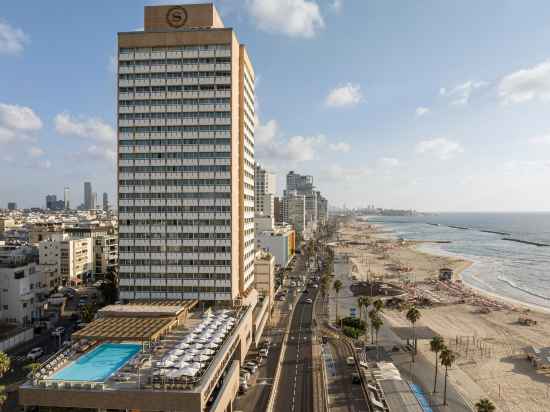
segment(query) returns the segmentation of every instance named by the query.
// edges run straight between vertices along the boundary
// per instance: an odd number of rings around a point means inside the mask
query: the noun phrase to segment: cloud
[[[389,157],[383,157],[377,160],[379,161],[377,162],[380,167],[387,168],[393,168],[399,166],[400,164],[399,160],[395,158]]]
[[[14,141],[16,137],[16,136],[15,132],[9,129],[2,127],[0,127],[0,143],[10,143]]]
[[[550,133],[549,133],[545,135],[536,136],[529,139],[529,143],[536,144],[550,144]]]
[[[247,3],[249,13],[253,17],[258,28],[265,31],[275,33],[281,33],[293,37],[313,38],[324,25],[324,21],[318,5],[315,1],[305,0],[248,0]]]
[[[440,95],[443,96],[448,97],[453,105],[467,105],[471,96],[474,91],[483,87],[487,86],[487,83],[482,81],[472,81],[470,80],[466,82],[456,86],[449,90],[445,88],[440,88]]]
[[[24,131],[30,131],[42,129],[42,122],[38,116],[34,112],[31,108],[17,105],[9,105],[11,104],[0,103],[0,125],[8,129]]]
[[[100,119],[87,117],[80,117],[76,118],[65,112],[56,115],[54,119],[55,129],[60,135],[76,136],[105,143],[111,143],[116,141],[116,134],[114,129],[111,126]]]
[[[279,128],[276,120],[270,120],[266,123],[262,124],[256,115],[255,123],[256,125],[254,138],[256,144],[261,145],[269,144],[275,140]]]
[[[330,6],[333,11],[337,12],[341,11],[341,10],[343,6],[343,0],[333,0]]]
[[[435,138],[420,141],[417,145],[415,150],[417,154],[429,154],[434,156],[442,160],[448,159],[454,156],[455,154],[462,153],[464,150],[460,143],[449,140],[445,138]]]
[[[323,135],[311,136],[305,136],[297,135],[286,138],[280,131],[276,120],[270,120],[264,124],[256,116],[256,126],[255,143],[256,157],[264,162],[268,162],[276,160],[280,161],[301,162],[312,160],[316,158],[318,150],[324,145],[326,140]]]
[[[43,156],[44,154],[43,148],[42,150],[41,148],[34,146],[32,146],[28,148],[27,152],[30,158],[38,158]]]
[[[332,89],[326,98],[325,104],[330,107],[337,107],[352,106],[357,104],[362,101],[363,97],[360,89],[360,85],[355,85],[351,83],[347,83],[346,85]]]
[[[282,149],[283,158],[286,158],[291,161],[302,162],[315,159],[316,155],[316,149],[325,141],[324,136],[321,135],[310,137],[298,136],[294,136],[289,139],[287,145]]]
[[[20,29],[11,26],[6,22],[0,19],[0,54],[17,54],[23,51],[25,45],[28,41],[28,36]]]
[[[528,101],[535,100],[547,101],[550,100],[550,59],[530,68],[522,69],[503,77],[498,86],[498,95],[502,103],[507,104],[523,103]]]
[[[113,161],[117,160],[116,159],[116,154],[115,150],[107,147],[92,145],[87,148],[86,153],[91,157],[97,159]]]
[[[371,170],[366,167],[352,168],[354,167],[344,167],[338,164],[331,164],[321,172],[321,176],[324,180],[331,181],[349,182],[354,181],[365,178],[371,174]]]
[[[416,116],[420,117],[430,113],[430,109],[426,107],[424,107],[420,106],[422,107],[417,107],[415,112],[416,114]]]
[[[339,143],[329,144],[329,149],[333,151],[347,153],[345,152],[349,152],[351,149],[351,145],[347,143],[343,142],[337,142]]]

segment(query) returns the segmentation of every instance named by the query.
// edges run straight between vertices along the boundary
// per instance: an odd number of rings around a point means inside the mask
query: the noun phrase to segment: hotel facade
[[[145,7],[144,31],[118,33],[118,189],[120,281],[120,299],[127,301],[142,299],[189,299],[234,302],[246,296],[254,281],[254,74],[245,46],[240,44],[233,29],[225,27],[213,4]]]

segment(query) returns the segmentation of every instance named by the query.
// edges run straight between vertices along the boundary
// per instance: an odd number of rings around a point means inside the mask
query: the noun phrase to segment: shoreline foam
[[[475,270],[476,266],[481,263],[475,259],[469,256],[462,255],[442,249],[439,242],[422,240],[413,246],[418,252],[434,256],[459,259],[470,263],[459,271],[455,271],[455,275],[462,283],[466,287],[479,294],[495,300],[499,300],[503,303],[516,306],[546,314],[550,314],[550,298],[528,291],[523,288],[511,285],[509,280],[507,281],[497,277],[498,280],[506,284],[510,287],[523,293],[534,297],[540,299],[549,301],[549,306],[528,302],[512,297],[503,295],[495,291],[490,291],[469,282],[467,277],[463,277],[463,273],[468,270]],[[395,231],[387,227],[383,222],[370,223],[375,227],[386,229],[385,235],[388,235],[396,241],[399,237]],[[416,239],[406,239],[407,241],[416,242]],[[485,283],[480,278],[479,283]],[[433,247],[428,247],[433,244]]]

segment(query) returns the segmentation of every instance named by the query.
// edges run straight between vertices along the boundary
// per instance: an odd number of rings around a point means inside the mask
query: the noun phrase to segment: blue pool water
[[[49,378],[54,380],[77,381],[102,382],[128,362],[142,347],[138,344],[114,343],[104,343],[54,374]]]

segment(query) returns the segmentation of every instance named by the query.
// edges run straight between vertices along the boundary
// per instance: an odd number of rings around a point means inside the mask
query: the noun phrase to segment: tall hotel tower
[[[120,299],[128,300],[198,299],[202,301],[216,301],[237,302],[248,295],[254,278],[254,72],[245,47],[240,44],[233,29],[225,27],[215,7],[211,3],[179,6],[157,6],[145,7],[144,31],[118,33],[118,202],[120,245]]]

